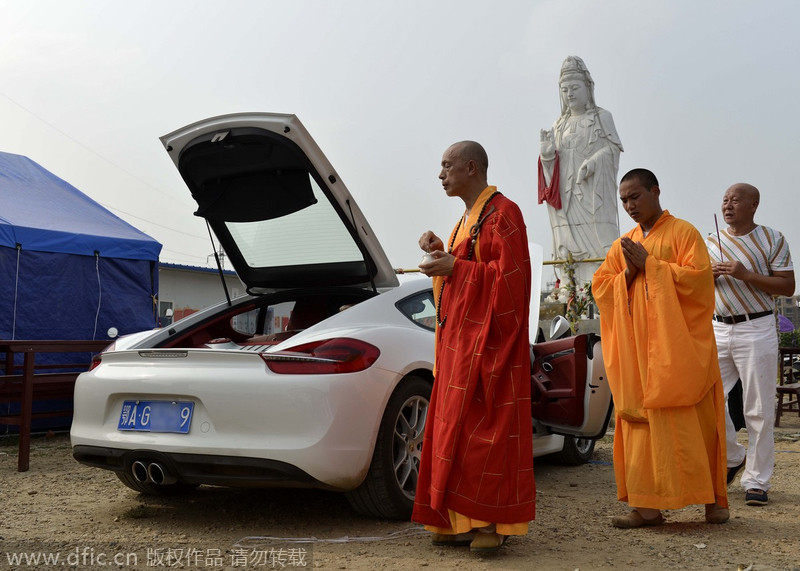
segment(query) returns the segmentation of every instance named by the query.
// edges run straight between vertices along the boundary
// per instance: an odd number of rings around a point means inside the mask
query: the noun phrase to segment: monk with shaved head
[[[747,448],[737,442],[737,433],[730,415],[726,415],[727,464],[727,483],[731,484],[739,472],[744,469],[740,482],[745,494],[745,505],[760,506],[767,504],[774,459],[775,386],[778,362],[778,341],[774,312],[774,296],[793,296],[795,287],[795,278],[788,244],[781,233],[755,222],[754,217],[760,202],[760,194],[757,188],[748,183],[737,183],[727,189],[722,199],[722,215],[728,228],[710,235],[707,240],[715,283],[715,303],[714,326],[721,376],[726,397],[734,387],[738,379],[742,380],[744,418],[748,436]]]
[[[534,490],[528,317],[531,288],[531,271],[525,224],[519,207],[487,183],[488,158],[483,146],[473,141],[462,141],[449,146],[442,157],[439,178],[446,195],[461,198],[466,208],[446,243],[429,230],[419,238],[419,245],[427,254],[419,270],[432,277],[437,313],[434,382],[426,424],[412,519],[432,530],[432,544],[439,546],[469,545],[471,551],[489,553],[499,550],[508,535],[527,535],[529,522],[534,519]]]
[[[710,258],[701,233],[687,222],[673,216],[660,205],[661,189],[654,173],[639,167],[622,176],[618,191],[623,208],[638,225],[615,241],[593,279],[593,293],[599,309],[604,361],[615,409],[614,468],[618,499],[633,508],[628,514],[612,517],[612,525],[621,529],[662,525],[665,520],[661,510],[676,510],[692,504],[705,504],[705,521],[714,524],[725,523],[730,518],[725,480],[725,406],[712,325],[714,290]]]

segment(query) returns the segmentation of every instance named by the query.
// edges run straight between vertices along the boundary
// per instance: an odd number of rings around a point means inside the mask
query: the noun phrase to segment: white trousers
[[[768,491],[774,467],[774,443],[775,401],[778,367],[778,339],[774,317],[772,315],[731,325],[713,321],[721,375],[726,398],[738,379],[742,379],[743,391],[743,407],[748,439],[747,449],[737,441],[737,436],[730,414],[726,414],[727,467],[738,466],[746,457],[746,465],[741,477],[742,489],[755,488]]]

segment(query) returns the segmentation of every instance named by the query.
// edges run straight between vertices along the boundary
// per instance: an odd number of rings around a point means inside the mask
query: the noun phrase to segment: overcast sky
[[[232,0],[218,1],[0,0],[0,150],[28,156],[163,244],[161,261],[205,266],[212,251],[204,224],[192,214],[196,206],[157,138],[179,127],[218,114],[251,111],[295,113],[320,145],[367,216],[395,267],[416,267],[421,255],[416,241],[424,229],[447,235],[463,209],[463,202],[445,197],[437,178],[442,151],[455,140],[474,139],[484,144],[490,157],[489,181],[523,208],[530,239],[541,244],[549,258],[551,235],[545,206],[536,202],[536,170],[540,128],[549,128],[559,113],[558,72],[566,55],[582,56],[594,79],[596,103],[611,112],[624,147],[619,175],[637,166],[654,170],[662,186],[662,206],[693,223],[704,235],[713,230],[724,190],[734,182],[751,182],[763,193],[756,221],[783,231],[797,257],[800,253],[797,191],[800,137],[795,106],[799,95],[800,1],[607,0],[521,0],[517,1],[433,0]],[[619,213],[623,232],[634,224],[623,211]]]

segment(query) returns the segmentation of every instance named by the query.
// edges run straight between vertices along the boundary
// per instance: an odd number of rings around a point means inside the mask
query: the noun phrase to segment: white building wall
[[[211,305],[225,300],[225,293],[218,272],[204,271],[200,268],[194,269],[188,266],[184,268],[178,268],[159,266],[159,301],[162,308],[171,306],[175,319],[179,318]],[[245,293],[245,287],[236,275],[225,275],[225,279],[231,299]]]

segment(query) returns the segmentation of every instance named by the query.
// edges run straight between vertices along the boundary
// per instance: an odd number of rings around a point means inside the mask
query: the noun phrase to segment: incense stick
[[[724,256],[721,241],[718,223],[716,214],[714,214],[714,217],[716,230],[718,241],[718,245],[720,252],[720,262],[724,261]]]

